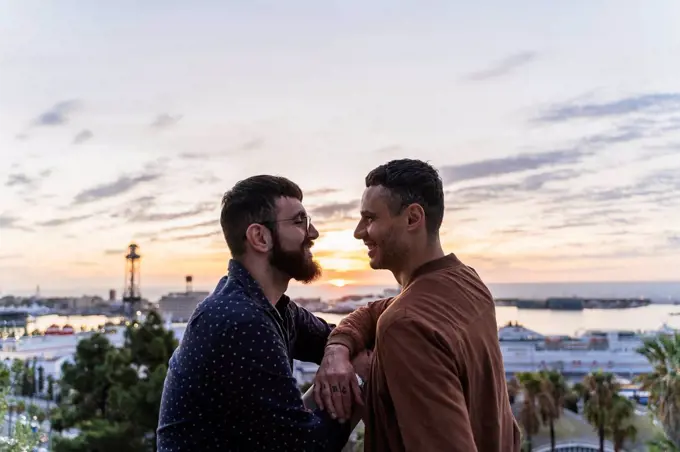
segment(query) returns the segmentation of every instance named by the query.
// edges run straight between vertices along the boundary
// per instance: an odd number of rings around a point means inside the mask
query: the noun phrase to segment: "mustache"
[[[314,244],[313,240],[309,239],[307,239],[302,243],[301,247],[304,248],[310,248],[314,246]]]

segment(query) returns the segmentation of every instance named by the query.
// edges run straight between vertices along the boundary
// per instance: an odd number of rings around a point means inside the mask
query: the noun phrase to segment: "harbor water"
[[[610,329],[640,331],[657,330],[665,323],[670,327],[680,329],[680,315],[674,316],[673,313],[680,313],[680,306],[674,305],[653,304],[648,306],[626,309],[586,309],[579,311],[569,311],[538,309],[520,309],[513,307],[496,306],[497,325],[501,327],[511,321],[516,322],[526,327],[545,335],[574,335],[585,329]],[[343,314],[315,313],[329,322],[338,323],[345,315]]]

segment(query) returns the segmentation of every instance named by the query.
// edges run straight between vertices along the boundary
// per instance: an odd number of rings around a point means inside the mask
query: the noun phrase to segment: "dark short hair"
[[[384,186],[391,194],[390,209],[393,215],[400,213],[407,206],[414,203],[419,204],[424,209],[426,220],[426,229],[429,235],[436,234],[441,226],[443,219],[445,207],[442,181],[436,169],[427,163],[420,160],[410,159],[393,160],[374,169],[367,175],[365,181],[366,187],[377,186]]]
[[[276,221],[276,202],[279,198],[286,197],[295,198],[302,201],[303,195],[302,191],[298,185],[284,177],[268,175],[257,175],[237,182],[222,198],[220,222],[226,242],[233,257],[241,257],[245,252],[245,235],[248,228],[252,223],[272,222]]]

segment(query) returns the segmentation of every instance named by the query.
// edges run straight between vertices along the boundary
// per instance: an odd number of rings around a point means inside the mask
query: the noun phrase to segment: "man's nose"
[[[313,224],[310,223],[310,226],[308,230],[308,237],[313,240],[317,239],[319,237],[319,233],[318,231]]]
[[[365,235],[365,228],[360,222],[356,227],[354,231],[354,237],[359,240],[362,240]]]

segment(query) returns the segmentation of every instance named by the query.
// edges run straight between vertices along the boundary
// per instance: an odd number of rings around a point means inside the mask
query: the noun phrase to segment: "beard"
[[[313,258],[306,253],[306,248],[311,247],[312,241],[307,239],[301,244],[299,249],[294,251],[287,251],[283,249],[277,235],[275,233],[273,239],[274,239],[272,251],[269,257],[269,261],[272,266],[295,280],[306,284],[312,282],[322,275],[321,269],[318,263],[313,260]]]

